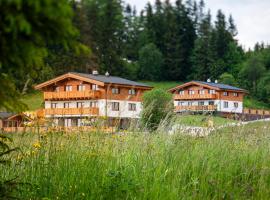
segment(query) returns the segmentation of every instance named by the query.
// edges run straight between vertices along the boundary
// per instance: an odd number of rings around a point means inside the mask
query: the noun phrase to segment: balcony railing
[[[270,110],[255,109],[244,109],[243,112],[244,114],[259,115],[270,115]]]
[[[174,97],[175,100],[183,100],[198,99],[214,99],[216,98],[216,94],[197,94],[191,95],[187,94],[181,95],[179,94],[175,94]]]
[[[44,109],[44,111],[45,115],[92,115],[96,116],[99,115],[99,108],[93,107],[91,108],[56,108]]]
[[[175,109],[176,112],[185,111],[215,111],[217,110],[217,106],[215,105],[208,105],[206,106],[176,106]]]
[[[101,91],[66,91],[64,92],[44,92],[44,99],[46,100],[50,100],[73,99],[93,99],[100,98],[101,93],[99,92]]]

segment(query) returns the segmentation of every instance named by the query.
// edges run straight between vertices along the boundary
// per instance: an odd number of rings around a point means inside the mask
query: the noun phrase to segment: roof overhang
[[[201,86],[211,89],[218,90],[220,90],[220,88],[207,85],[207,84],[200,83],[193,81],[189,82],[188,82],[184,84],[177,86],[168,90],[169,92],[173,92],[179,89],[181,89],[192,85]]]
[[[99,81],[91,79],[77,75],[71,73],[67,73],[67,74],[62,75],[50,80],[37,85],[34,87],[35,89],[40,90],[43,88],[56,83],[65,79],[71,78],[79,80],[86,82],[92,83],[100,86],[104,86],[104,82]]]
[[[108,87],[112,86],[113,87],[119,87],[134,88],[148,90],[150,90],[154,88],[151,86],[147,86],[133,85],[122,84],[110,83],[109,83],[104,84]]]
[[[224,89],[217,87],[211,86],[206,84],[195,82],[197,81],[191,81],[173,88],[169,89],[168,91],[172,93],[176,91],[177,90],[193,85],[200,86],[211,89],[222,91],[224,90],[225,91],[233,92],[248,93],[248,91],[244,90],[236,90],[228,89]]]

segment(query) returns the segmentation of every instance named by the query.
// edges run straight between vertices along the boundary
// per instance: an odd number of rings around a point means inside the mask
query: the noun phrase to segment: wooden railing
[[[175,107],[175,111],[215,111],[217,110],[217,106],[215,105],[210,105],[206,106],[177,106]]]
[[[85,99],[92,98],[90,99],[100,98],[101,94],[100,91],[67,91],[63,92],[44,92],[44,99],[47,100],[53,100],[70,99]]]
[[[243,112],[244,114],[259,115],[270,115],[270,110],[266,110],[256,109],[244,109]]]
[[[95,115],[95,116],[99,115],[99,108],[93,107],[91,108],[56,108],[44,109],[44,111],[45,115]]]
[[[216,98],[216,94],[196,94],[192,95],[186,94],[182,95],[178,94],[175,94],[174,97],[175,100],[182,100],[197,99],[214,99]]]

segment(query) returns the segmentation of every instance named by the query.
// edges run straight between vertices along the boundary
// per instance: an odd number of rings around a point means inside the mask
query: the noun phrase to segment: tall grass
[[[20,182],[31,183],[31,187],[23,187],[16,195],[24,199],[270,199],[270,145],[269,124],[260,123],[242,127],[225,129],[205,138],[197,138],[184,136],[180,134],[170,135],[163,133],[156,134],[132,133],[119,135],[115,134],[95,133],[76,133],[70,134],[58,132],[39,135],[30,133],[24,135],[14,134],[14,146],[20,146],[23,153],[14,154],[13,161],[9,168],[1,168],[1,177],[6,179],[20,174]]]

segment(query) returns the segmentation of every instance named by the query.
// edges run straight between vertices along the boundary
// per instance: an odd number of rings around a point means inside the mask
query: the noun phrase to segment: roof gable
[[[133,81],[119,77],[114,76],[96,75],[83,73],[71,72],[69,73],[62,75],[50,80],[35,86],[35,89],[41,89],[47,86],[51,85],[68,78],[72,78],[95,84],[102,86],[103,86],[106,84],[115,84],[133,86],[144,87],[149,88],[153,88],[145,84]]]
[[[206,82],[200,81],[191,81],[173,88],[168,91],[173,92],[176,90],[187,87],[193,85],[202,86],[210,89],[221,90],[237,91],[240,92],[247,93],[247,91],[243,89],[228,85],[219,83]]]

